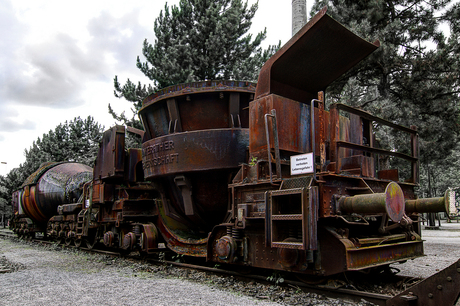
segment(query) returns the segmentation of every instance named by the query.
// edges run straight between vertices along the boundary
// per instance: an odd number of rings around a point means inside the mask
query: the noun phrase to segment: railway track
[[[345,300],[351,302],[359,302],[364,300],[377,305],[392,305],[388,302],[394,297],[391,295],[378,293],[365,290],[357,290],[362,284],[363,280],[357,281],[358,276],[323,279],[320,283],[318,280],[307,279],[297,280],[294,274],[287,274],[275,276],[264,270],[254,269],[254,267],[248,275],[248,270],[242,271],[235,270],[235,267],[231,266],[219,267],[206,265],[206,263],[192,263],[178,262],[174,260],[142,256],[135,253],[125,254],[117,252],[99,249],[78,248],[84,252],[102,254],[108,256],[117,257],[121,257],[133,260],[143,260],[154,265],[166,265],[188,270],[201,271],[218,276],[231,277],[243,282],[249,283],[254,281],[265,284],[270,284],[288,288],[294,288],[297,292],[301,291],[320,295],[329,298]],[[392,275],[387,279],[395,285],[387,284],[397,289],[397,283],[409,286],[422,279],[403,277]],[[0,237],[5,238],[16,238],[10,231],[0,230]],[[30,241],[40,244],[50,245],[57,243],[40,239],[34,239]],[[60,245],[64,248],[77,248],[74,246]],[[367,276],[364,282],[367,283],[371,276]],[[382,283],[379,283],[376,287],[382,287]]]

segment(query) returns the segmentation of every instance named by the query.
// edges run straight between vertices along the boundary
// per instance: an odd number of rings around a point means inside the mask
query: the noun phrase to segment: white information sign
[[[314,171],[314,165],[313,152],[309,153],[299,155],[291,156],[290,159],[291,171],[291,175],[297,175],[302,174],[313,173]]]

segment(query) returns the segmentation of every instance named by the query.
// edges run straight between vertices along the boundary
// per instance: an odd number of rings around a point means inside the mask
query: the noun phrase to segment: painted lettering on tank
[[[143,162],[143,168],[146,169],[156,167],[162,165],[174,163],[179,163],[179,153],[170,152],[175,150],[174,141],[168,140],[170,141],[165,141],[153,144],[147,147],[143,148],[143,153],[142,151],[144,157]]]

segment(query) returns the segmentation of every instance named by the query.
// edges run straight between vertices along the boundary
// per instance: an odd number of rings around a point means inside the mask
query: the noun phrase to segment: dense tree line
[[[71,121],[66,121],[60,124],[54,129],[45,134],[32,143],[32,146],[24,151],[25,158],[25,162],[18,167],[9,172],[6,176],[0,176],[0,205],[10,204],[12,192],[22,185],[26,178],[38,169],[42,163],[53,161],[58,162],[68,161],[81,163],[92,166],[97,155],[100,141],[102,137],[103,127],[95,121],[93,117],[89,116],[85,119],[78,117]],[[0,211],[4,207],[0,206]]]

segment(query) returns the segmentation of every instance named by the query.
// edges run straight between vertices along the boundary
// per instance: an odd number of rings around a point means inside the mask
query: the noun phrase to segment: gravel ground
[[[200,284],[182,279],[166,277],[164,273],[157,273],[143,272],[147,268],[141,264],[121,259],[100,255],[89,254],[75,250],[63,250],[58,247],[52,248],[33,245],[29,243],[6,239],[0,239],[0,263],[4,266],[11,269],[12,273],[4,273],[0,275],[0,305],[107,305],[262,305],[278,305],[267,301],[259,301],[253,298],[241,296],[232,292],[220,290],[204,284]]]
[[[303,293],[297,288],[286,288],[254,282],[249,283],[238,281],[232,277],[222,277],[202,272],[172,267],[165,265],[154,265],[96,254],[90,254],[72,249],[63,249],[58,246],[44,246],[15,239],[0,239],[0,306],[20,305],[27,306],[72,305],[268,305],[371,305],[366,302],[355,304],[350,302],[327,298],[313,293]]]
[[[296,288],[289,288],[252,282],[242,282],[230,277],[221,277],[208,273],[177,268],[164,265],[156,265],[95,254],[91,254],[71,249],[63,249],[58,246],[43,246],[13,239],[0,239],[0,306],[19,305],[107,305],[324,305],[371,305],[364,301],[356,304],[341,300],[327,298],[311,293],[305,293]],[[460,223],[448,223],[441,225],[441,230],[424,230],[422,234],[425,240],[425,252],[427,256],[413,260],[401,265],[394,265],[404,275],[427,277],[455,262],[460,256]]]

